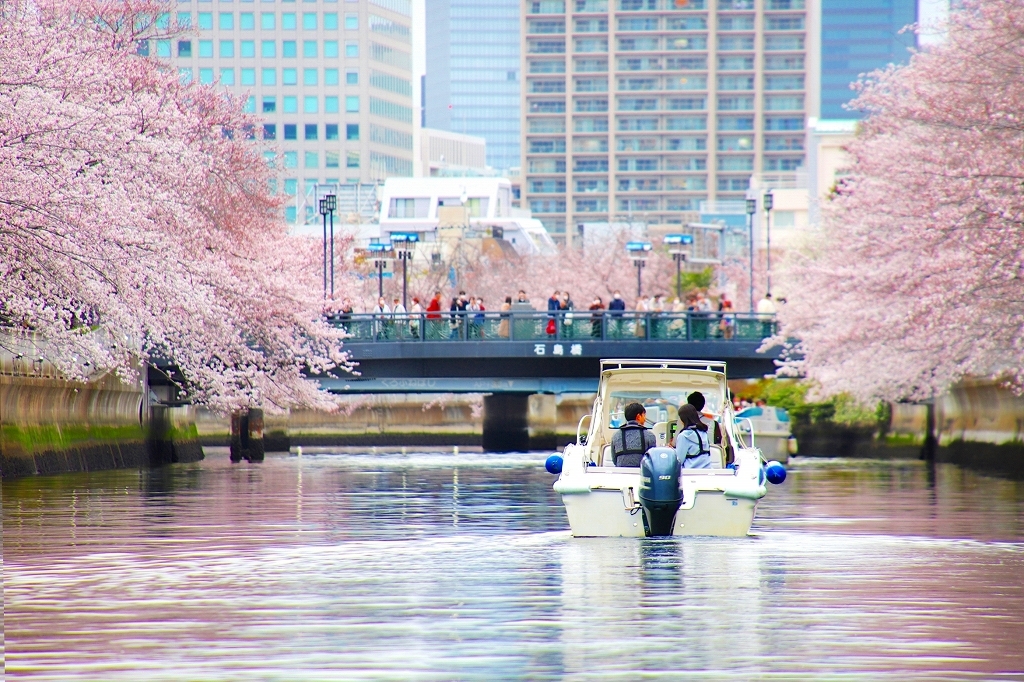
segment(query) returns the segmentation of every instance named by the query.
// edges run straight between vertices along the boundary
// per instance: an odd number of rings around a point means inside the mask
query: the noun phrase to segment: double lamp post
[[[748,218],[749,240],[749,298],[750,310],[754,311],[754,257],[755,245],[754,240],[753,217],[757,210],[757,199],[752,198],[746,200],[746,211]],[[774,197],[770,188],[763,196],[763,207],[766,218],[766,264],[767,294],[771,294],[771,270],[770,249],[771,243],[770,239],[771,213],[774,203]]]

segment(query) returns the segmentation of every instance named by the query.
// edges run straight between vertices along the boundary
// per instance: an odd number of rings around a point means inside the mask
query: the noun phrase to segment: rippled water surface
[[[4,631],[7,679],[71,680],[336,680],[387,679],[449,680],[546,679],[1024,679],[1024,484],[916,462],[796,461],[786,482],[761,502],[753,536],[741,539],[573,539],[540,455],[324,455],[270,458],[261,465],[231,465],[222,450],[211,450],[205,462],[155,471],[124,471],[27,479],[3,484]]]

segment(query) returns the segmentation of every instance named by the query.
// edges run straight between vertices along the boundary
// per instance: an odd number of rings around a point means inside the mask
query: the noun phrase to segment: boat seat
[[[669,422],[665,421],[661,421],[654,424],[651,428],[651,430],[655,435],[657,439],[657,445],[660,447],[668,447],[667,439]]]
[[[723,446],[713,444],[709,446],[711,462],[711,468],[722,469],[725,467],[725,450]]]

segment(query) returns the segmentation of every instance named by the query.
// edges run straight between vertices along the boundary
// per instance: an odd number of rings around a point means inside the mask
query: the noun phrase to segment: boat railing
[[[741,428],[736,429],[736,434],[741,446],[745,449],[755,447],[755,438],[753,424],[751,419],[747,417],[740,417],[735,419],[735,423],[739,428],[740,422],[746,422],[749,432],[750,441],[749,446],[745,444],[744,434],[749,433]]]
[[[755,313],[685,311],[680,312],[560,311],[475,311],[474,310],[406,313],[339,313],[330,315],[327,321],[346,332],[348,343],[377,342],[429,342],[478,341],[482,342],[563,340],[568,341],[759,341],[775,335],[778,330],[775,316]]]
[[[576,434],[576,445],[584,445],[587,441],[587,436],[586,435],[589,431],[589,423],[586,430],[584,430],[584,422],[592,419],[592,414],[586,414],[579,419]]]

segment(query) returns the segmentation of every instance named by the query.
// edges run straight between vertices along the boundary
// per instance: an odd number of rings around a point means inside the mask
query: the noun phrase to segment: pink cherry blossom
[[[173,7],[168,3],[128,0],[9,0],[0,12],[0,322],[39,331],[54,349],[52,360],[73,379],[85,375],[84,363],[128,376],[137,357],[171,356],[189,380],[193,399],[223,408],[247,404],[271,408],[292,405],[331,406],[331,400],[303,377],[303,370],[323,371],[346,367],[338,333],[322,321],[318,243],[289,236],[279,215],[281,202],[268,190],[272,177],[255,134],[257,119],[242,113],[242,101],[212,87],[182,82],[168,63],[135,54],[138,40],[168,38],[176,27],[163,28],[157,18]]]
[[[965,375],[996,376],[1024,388],[1024,89],[1024,5],[1017,0],[973,0],[952,15],[946,43],[914,56],[908,66],[879,73],[866,85],[856,104],[871,113],[849,150],[853,160],[850,175],[844,178],[826,210],[822,239],[809,251],[791,257],[786,274],[790,303],[779,311],[788,335],[799,338],[804,360],[797,365],[826,392],[847,391],[861,399],[925,399],[938,394]]]

